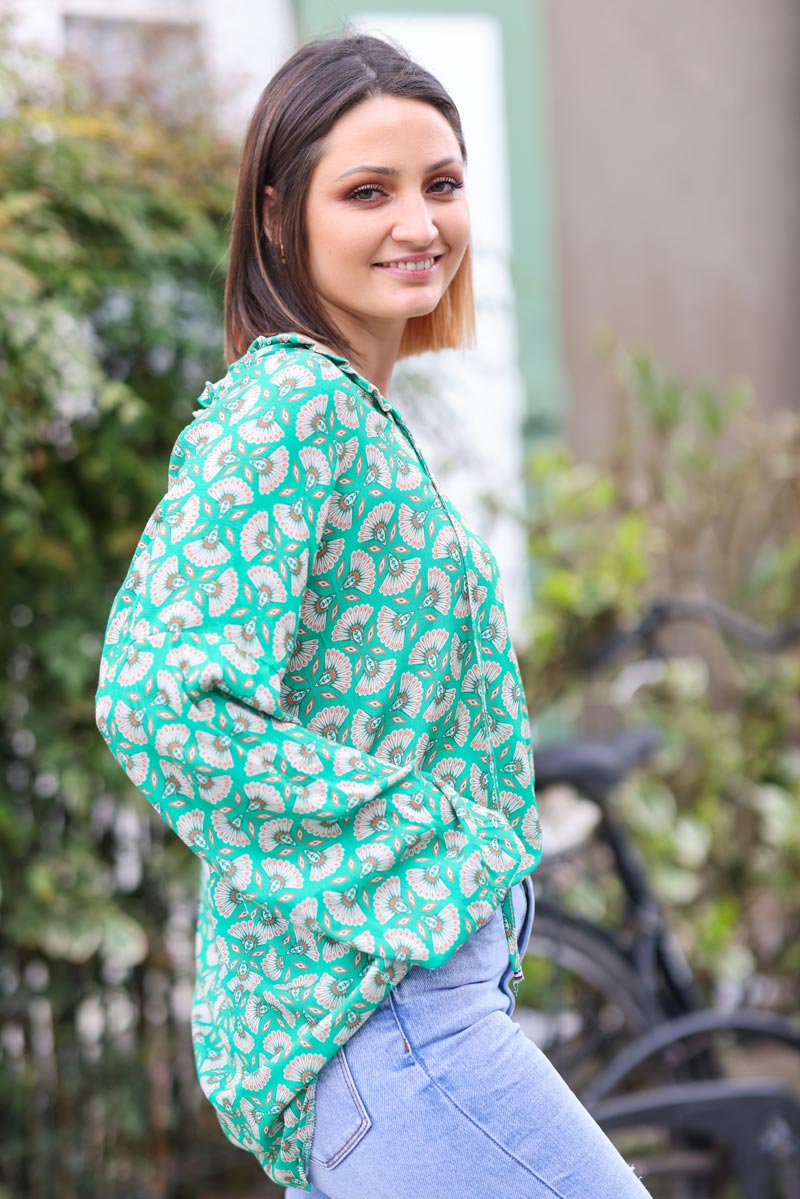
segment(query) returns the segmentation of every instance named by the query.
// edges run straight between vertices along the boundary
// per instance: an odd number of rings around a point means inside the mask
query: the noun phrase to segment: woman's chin
[[[431,292],[426,294],[410,295],[394,305],[382,305],[382,314],[386,319],[420,317],[428,315],[436,308],[442,298],[438,289],[435,294]]]

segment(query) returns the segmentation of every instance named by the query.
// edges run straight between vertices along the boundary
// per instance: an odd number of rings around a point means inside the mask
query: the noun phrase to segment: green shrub
[[[235,151],[197,120],[167,127],[140,96],[114,106],[98,104],[88,80],[69,75],[47,59],[3,41],[0,140],[0,550],[5,566],[0,604],[2,787],[0,791],[0,1025],[0,1087],[7,1101],[0,1142],[14,1194],[84,1196],[162,1192],[169,1162],[189,1186],[195,1169],[212,1174],[205,1143],[230,1163],[228,1148],[194,1078],[184,1000],[192,975],[192,899],[196,891],[195,864],[127,781],[95,730],[94,703],[101,639],[113,596],[123,579],[142,528],[166,484],[166,465],[175,437],[189,419],[205,380],[224,373],[221,316],[227,217],[235,178]],[[182,998],[181,1018],[164,999],[165,988]],[[181,1163],[175,1151],[181,1135],[194,1143]],[[209,1137],[197,1144],[197,1127],[208,1116]]]
[[[673,924],[710,994],[734,983],[736,991],[796,1012],[800,894],[800,643],[773,653],[756,651],[704,624],[669,627],[660,640],[671,661],[643,666],[631,652],[595,674],[586,667],[614,630],[633,628],[655,597],[702,599],[723,603],[759,625],[774,629],[796,621],[800,605],[800,421],[793,412],[758,410],[747,389],[690,388],[663,376],[648,357],[611,344],[605,352],[620,382],[616,447],[608,468],[578,463],[562,445],[537,449],[530,464],[536,515],[529,528],[529,545],[541,582],[530,608],[530,643],[522,663],[532,714],[560,713],[584,731],[647,720],[661,726],[665,750],[617,795],[618,810],[633,834]],[[585,871],[570,900],[602,919],[613,902],[608,877],[590,882]]]

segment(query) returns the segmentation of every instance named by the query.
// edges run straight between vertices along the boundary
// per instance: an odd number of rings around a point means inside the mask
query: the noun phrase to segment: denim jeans
[[[490,921],[475,932],[444,966],[431,970],[415,966],[318,1075],[315,1125],[311,1149],[311,1190],[285,1189],[287,1199],[439,1199],[648,1199],[645,1187],[543,1054],[512,1019],[511,966],[499,907]],[[531,876],[514,887],[513,899],[521,955],[527,946],[535,911]]]

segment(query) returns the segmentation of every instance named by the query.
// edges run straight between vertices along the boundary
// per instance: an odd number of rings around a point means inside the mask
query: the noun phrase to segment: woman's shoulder
[[[356,381],[346,359],[309,337],[292,332],[256,337],[244,353],[230,365],[224,377],[216,382],[207,382],[204,390],[198,398],[200,409],[223,403],[229,406],[246,391],[251,403],[258,399],[267,404],[276,400],[291,403],[323,394],[336,398],[338,392],[366,401],[366,392]],[[352,399],[347,408],[352,411],[354,405]]]
[[[303,457],[311,446],[327,455],[332,462],[341,458],[343,444],[348,443],[351,455],[357,453],[358,442],[370,438],[372,402],[367,394],[341,369],[336,357],[310,339],[291,334],[258,337],[217,382],[207,382],[190,421],[177,438],[170,458],[169,477],[173,486],[191,465],[225,454],[228,473],[239,467],[246,469],[251,456],[273,452]]]
[[[268,380],[281,398],[287,397],[294,391],[304,392],[312,386],[331,391],[336,387],[351,383],[331,351],[312,339],[296,334],[277,334],[269,337],[263,336],[255,339],[246,352],[234,365],[238,374],[247,375],[256,374]]]

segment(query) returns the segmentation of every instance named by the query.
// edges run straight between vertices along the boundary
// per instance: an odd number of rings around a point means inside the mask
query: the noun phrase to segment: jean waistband
[[[413,967],[399,985],[405,997],[414,993],[484,985],[497,986],[512,969],[501,907],[498,907],[487,923],[478,928],[447,962],[433,969],[417,966]],[[512,887],[512,898],[520,955],[524,952],[530,934],[534,911],[533,884],[528,876]]]

